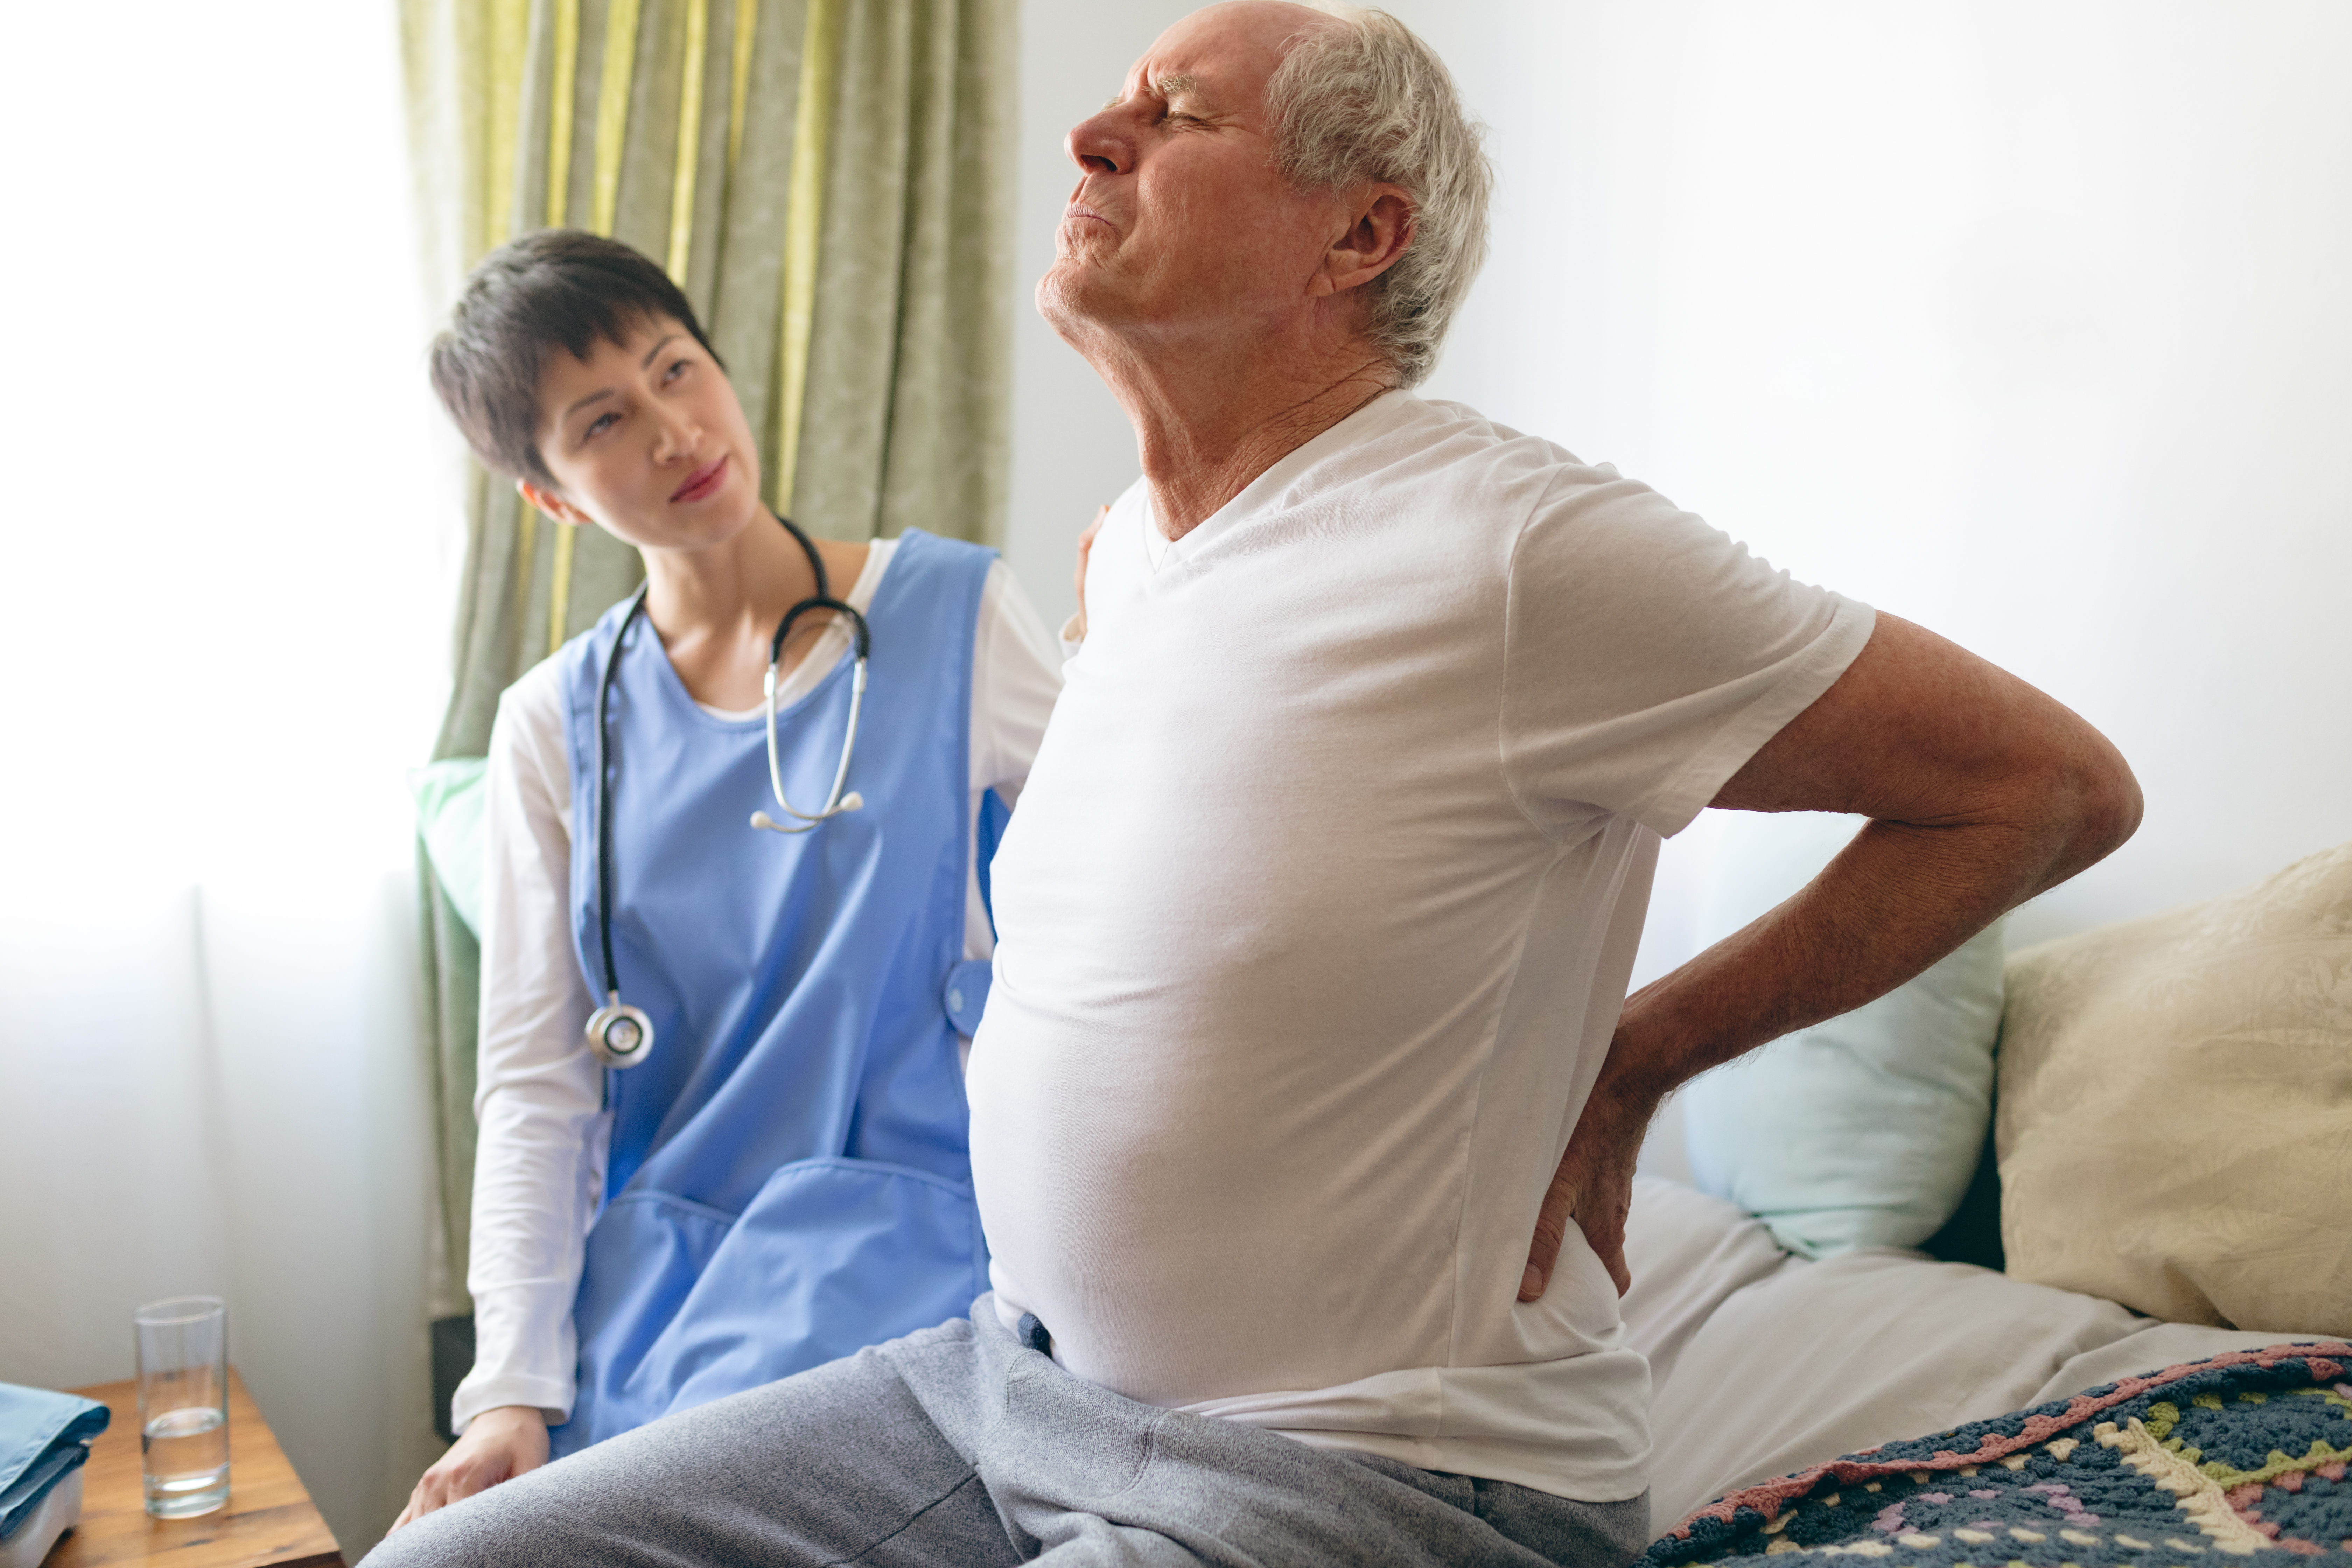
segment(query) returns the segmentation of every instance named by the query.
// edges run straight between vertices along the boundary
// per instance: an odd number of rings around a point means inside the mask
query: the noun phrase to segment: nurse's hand
[[[550,1448],[545,1419],[536,1407],[501,1406],[478,1414],[448,1452],[425,1473],[392,1529],[396,1530],[414,1520],[545,1465]]]
[[[1083,531],[1077,544],[1075,580],[1077,609],[1062,631],[1062,641],[1073,644],[1083,642],[1086,635],[1086,581],[1092,545],[1110,510],[1107,504],[1099,507],[1096,517]]]

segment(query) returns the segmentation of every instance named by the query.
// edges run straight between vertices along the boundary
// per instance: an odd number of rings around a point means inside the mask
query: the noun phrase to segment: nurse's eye
[[[619,416],[612,411],[601,415],[583,431],[582,440],[593,439],[609,426],[618,422]]]
[[[665,384],[676,381],[691,368],[691,361],[683,358],[670,364],[664,376]]]

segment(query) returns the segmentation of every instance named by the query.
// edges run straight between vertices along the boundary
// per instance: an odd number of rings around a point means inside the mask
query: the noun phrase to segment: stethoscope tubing
[[[772,791],[780,808],[803,825],[792,827],[774,822],[764,811],[752,814],[751,826],[787,834],[805,833],[833,816],[863,807],[862,796],[844,792],[856,741],[866,680],[871,638],[866,619],[856,608],[823,592],[825,586],[820,564],[818,581],[820,593],[790,607],[772,639],[771,657],[763,681],[766,729],[766,755]],[[815,814],[803,813],[790,804],[782,787],[776,723],[782,654],[796,619],[810,610],[832,611],[849,617],[855,635],[855,654],[850,708],[840,761],[824,805]]]
[[[807,833],[835,816],[864,807],[858,793],[844,794],[856,742],[872,641],[866,618],[854,607],[832,595],[825,567],[812,539],[792,521],[780,515],[776,518],[800,545],[812,568],[816,593],[788,608],[772,638],[770,658],[763,682],[766,755],[770,783],[778,806],[799,826],[780,825],[761,811],[752,814],[751,826],[787,834]],[[798,618],[814,609],[846,616],[854,630],[855,658],[850,704],[840,760],[824,805],[812,815],[792,806],[783,791],[777,733],[777,701],[782,650]],[[613,858],[608,711],[609,696],[628,633],[643,611],[650,588],[649,581],[630,600],[600,673],[594,707],[597,835],[597,914],[605,1003],[589,1019],[585,1031],[591,1051],[607,1068],[636,1067],[651,1053],[655,1030],[647,1014],[621,1001],[613,939]]]

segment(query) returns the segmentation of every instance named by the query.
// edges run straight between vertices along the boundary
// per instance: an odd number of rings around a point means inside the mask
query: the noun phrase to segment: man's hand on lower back
[[[1529,1302],[1541,1297],[1549,1282],[1569,1226],[1573,1223],[1607,1268],[1621,1297],[1632,1283],[1622,1252],[1636,1161],[1654,1105],[1641,1103],[1603,1081],[1589,1099],[1543,1201],[1517,1300]]]
[[[1607,1058],[1542,1204],[1519,1300],[1539,1298],[1554,1269],[1568,1225],[1576,1224],[1623,1293],[1631,1285],[1622,1253],[1633,1168],[1651,1114],[1674,1086],[1769,1040],[1863,1005],[1921,972],[2011,908],[2093,864],[2129,837],[2140,816],[2140,791],[2119,753],[2094,728],[2045,695],[1922,628],[1882,614],[1867,645],[1830,689],[1762,746],[1718,792],[1712,805],[1735,810],[1850,812],[1871,819],[1843,852],[1796,896],[1628,999]]]

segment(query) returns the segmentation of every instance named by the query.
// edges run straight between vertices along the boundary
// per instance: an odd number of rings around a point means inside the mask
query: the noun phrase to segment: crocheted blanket
[[[1875,1568],[2205,1568],[2195,1558],[2280,1551],[2352,1568],[2352,1344],[2329,1341],[2287,1343],[2166,1368],[2042,1405],[1909,1441],[1893,1443],[1733,1492],[1695,1513],[1647,1551],[1646,1568],[1674,1568],[1754,1555],[1792,1553],[1884,1559]]]

